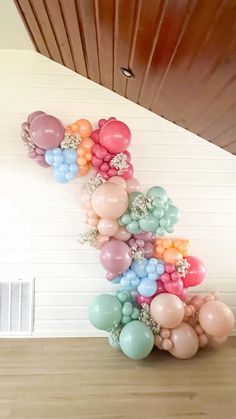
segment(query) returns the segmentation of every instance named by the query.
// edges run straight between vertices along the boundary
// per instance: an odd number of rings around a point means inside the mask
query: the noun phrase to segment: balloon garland
[[[110,345],[132,359],[142,359],[148,356],[155,346],[161,350],[165,350],[177,358],[188,359],[195,355],[200,348],[210,344],[220,344],[225,342],[234,325],[234,317],[230,308],[219,300],[218,292],[213,292],[205,296],[197,295],[191,297],[187,295],[188,288],[198,285],[205,279],[205,267],[201,260],[190,254],[189,240],[166,238],[165,233],[172,233],[179,218],[179,210],[161,186],[153,186],[145,193],[141,192],[141,186],[137,179],[133,178],[133,168],[130,154],[127,150],[131,140],[131,132],[127,125],[113,117],[99,120],[97,129],[93,130],[91,123],[85,119],[80,119],[64,127],[58,119],[41,111],[37,111],[30,114],[22,126],[22,138],[28,150],[28,156],[42,167],[52,167],[54,178],[61,183],[66,183],[79,176],[85,176],[92,167],[96,173],[81,190],[81,205],[85,213],[85,222],[89,229],[79,236],[79,242],[88,244],[99,249],[101,266],[107,271],[106,279],[120,288],[113,294],[98,294],[89,306],[89,320],[95,328],[109,332],[108,340]]]

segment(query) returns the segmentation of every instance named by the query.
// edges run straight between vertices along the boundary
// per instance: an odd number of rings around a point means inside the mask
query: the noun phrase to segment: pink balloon
[[[107,182],[102,184],[93,192],[92,197],[92,206],[95,212],[101,217],[113,219],[119,218],[126,210],[128,206],[128,195],[126,191],[119,185]]]
[[[131,137],[131,133],[129,128],[124,122],[113,120],[108,122],[102,126],[99,134],[100,144],[106,148],[110,152],[115,154],[120,153],[126,150],[130,143]]]
[[[100,234],[108,236],[114,236],[114,234],[116,234],[119,228],[118,222],[112,219],[105,218],[101,218],[98,223],[97,226],[97,228]]]
[[[56,118],[50,115],[42,114],[33,120],[30,127],[30,135],[35,145],[41,148],[46,150],[55,148],[59,146],[64,137],[64,128],[60,121]]]
[[[114,234],[114,238],[125,242],[129,240],[131,236],[131,234],[124,228],[126,227],[120,226],[119,227],[119,228],[115,235]]]
[[[202,328],[206,333],[215,337],[220,337],[228,334],[233,329],[235,320],[232,310],[225,304],[219,301],[210,301],[202,305],[199,312],[199,323]]]
[[[161,293],[156,296],[152,301],[150,306],[150,310],[152,315],[154,319],[161,327],[168,328],[173,328],[179,325],[183,321],[185,311],[183,302],[175,295],[166,293]]]
[[[127,178],[126,185],[126,189],[128,193],[136,192],[137,191],[139,192],[141,190],[141,186],[138,180],[134,178],[129,178],[128,180]]]
[[[177,358],[182,359],[188,359],[194,356],[198,350],[199,344],[199,340],[197,335],[195,331],[189,324],[183,322],[171,331],[171,336],[170,338],[173,344],[172,348],[168,349],[170,353]]]
[[[201,260],[193,256],[188,256],[184,258],[190,265],[190,266],[187,271],[186,275],[183,279],[184,287],[186,288],[198,285],[204,280],[205,276],[205,267]]]
[[[30,125],[32,123],[34,119],[38,118],[37,117],[41,115],[45,115],[45,112],[41,111],[36,111],[28,115],[27,121]]]
[[[165,290],[169,293],[177,295],[181,294],[183,290],[183,282],[180,278],[179,280],[175,281],[168,282],[164,284]]]
[[[118,185],[122,187],[126,190],[126,183],[125,179],[124,179],[120,176],[112,176],[114,177],[110,177],[108,180],[108,182],[117,184]]]
[[[100,260],[103,267],[109,272],[113,274],[119,274],[128,269],[132,262],[131,251],[128,245],[120,240],[115,240],[113,239],[106,243],[105,243],[101,250],[100,255]]]
[[[126,180],[127,180],[133,177],[133,175],[134,169],[132,164],[130,163],[128,163],[128,167],[120,176],[124,177],[122,178]]]
[[[153,300],[153,296],[151,297],[145,297],[139,294],[138,293],[135,297],[136,301],[140,306],[145,303],[149,305],[150,305],[152,300]]]

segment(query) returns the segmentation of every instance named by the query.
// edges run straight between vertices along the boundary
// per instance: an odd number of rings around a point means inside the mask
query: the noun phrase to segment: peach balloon
[[[157,323],[162,327],[169,329],[171,329],[179,325],[183,321],[185,311],[183,302],[176,295],[167,293],[161,293],[154,298],[151,303],[150,307],[150,311],[152,316]]]
[[[105,243],[109,240],[109,237],[107,236],[103,236],[105,235],[98,234],[96,239],[95,248],[97,249],[101,249]]]
[[[81,143],[82,146],[85,151],[85,152],[89,150],[89,152],[94,144],[94,141],[90,138],[84,138]]]
[[[108,180],[108,182],[113,183],[114,183],[120,186],[126,190],[126,183],[125,179],[124,179],[120,176],[112,176],[114,177],[110,177]]]
[[[118,230],[114,236],[115,239],[120,240],[125,242],[129,240],[131,238],[131,234],[124,228],[126,227],[120,226],[119,226]]]
[[[233,329],[235,320],[232,310],[228,306],[223,303],[219,301],[210,301],[202,305],[199,312],[199,321],[200,325],[205,332],[210,335],[216,337],[220,337],[226,335]]]
[[[226,342],[228,338],[228,335],[223,335],[225,336],[217,337],[210,337],[210,343],[214,345],[214,344],[219,345],[220,345]]]
[[[87,163],[86,165],[80,167],[79,172],[79,176],[83,176],[87,175],[88,172],[90,167]]]
[[[174,265],[178,262],[183,259],[182,255],[177,249],[173,248],[169,248],[164,252],[164,256],[163,258],[166,263],[169,263]]]
[[[198,350],[199,344],[199,340],[197,335],[194,329],[187,323],[183,322],[178,327],[174,328],[171,332],[171,340],[173,344],[172,348],[168,350],[174,357],[181,359],[188,359],[194,356]]]
[[[113,219],[119,218],[126,210],[128,206],[128,195],[126,191],[119,185],[107,182],[102,184],[93,192],[92,197],[92,206],[95,212],[101,217]]]
[[[98,223],[97,228],[100,234],[107,236],[114,236],[114,234],[118,231],[119,227],[119,226],[116,220],[105,218],[101,218]]]
[[[141,190],[141,186],[138,180],[134,178],[129,178],[131,179],[127,179],[126,184],[126,189],[128,193],[132,193],[133,192],[139,191]]]
[[[90,122],[88,120],[84,119],[80,119],[76,121],[75,125],[77,125],[79,134],[81,138],[88,138],[90,135],[92,131],[92,126]],[[71,126],[71,127],[73,131],[72,124]]]

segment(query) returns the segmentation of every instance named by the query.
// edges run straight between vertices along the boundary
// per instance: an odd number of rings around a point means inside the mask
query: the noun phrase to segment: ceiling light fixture
[[[133,78],[135,77],[133,72],[129,68],[121,67],[120,68],[121,72],[125,77],[129,78]]]

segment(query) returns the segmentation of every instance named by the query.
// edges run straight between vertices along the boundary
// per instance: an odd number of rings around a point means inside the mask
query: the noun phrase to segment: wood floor
[[[199,418],[236,418],[236,338],[231,338],[227,344],[219,349],[207,349],[200,352],[194,359],[187,361],[180,361],[173,358],[166,353],[155,351],[146,361],[134,362],[110,348],[104,339],[51,339],[20,340],[0,339],[0,419],[99,419],[131,419],[176,418],[180,419]]]

